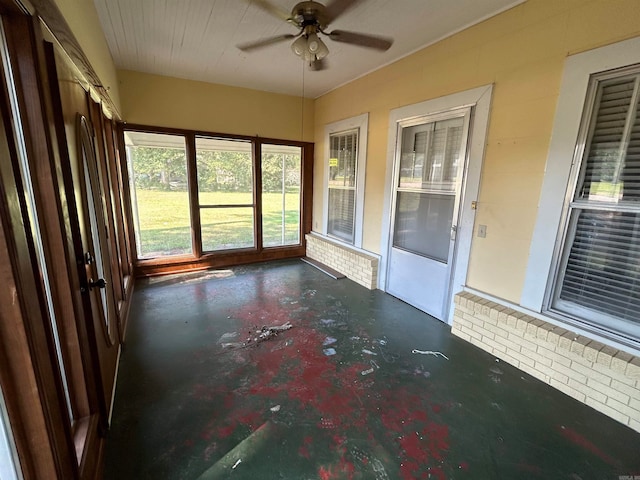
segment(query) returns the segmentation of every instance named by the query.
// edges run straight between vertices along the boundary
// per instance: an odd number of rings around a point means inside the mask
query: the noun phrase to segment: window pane
[[[404,128],[402,132],[402,148],[400,162],[400,173],[398,186],[406,188],[422,188],[423,180],[423,175],[427,146],[431,133],[432,124],[425,124],[412,127]]]
[[[192,253],[190,213],[187,186],[187,175],[185,141],[183,136],[127,131],[125,136],[130,173],[133,212],[138,258],[149,258],[161,256],[187,254]]]
[[[198,180],[199,200],[200,205],[223,205],[238,204],[253,205],[253,181],[252,146],[250,142],[198,137],[196,141],[197,176]]]
[[[637,103],[632,105],[633,96],[637,81],[633,76],[602,83],[599,88],[600,102],[597,106],[592,122],[594,123],[593,130],[584,162],[584,172],[582,184],[578,190],[577,197],[584,200],[607,202],[636,201],[640,200],[640,114]]]
[[[638,313],[640,309],[640,214],[636,213],[596,211],[580,211],[578,215],[575,237],[568,258],[560,298],[603,313],[638,322]]]
[[[254,247],[254,212],[253,207],[236,207],[232,208],[200,208],[202,240],[202,247],[203,251],[209,251],[246,248],[250,248]]]
[[[302,149],[299,147],[263,144],[261,164],[262,172],[262,213],[263,247],[269,247],[300,244],[300,210],[301,162]]]
[[[460,117],[447,120],[404,128],[402,134],[402,147],[400,165],[399,187],[424,189],[435,191],[455,192],[458,172],[463,160],[460,156],[462,140],[464,118]]]
[[[14,438],[5,405],[3,393],[0,387],[0,478],[3,480],[17,480],[23,476],[18,477],[19,465],[19,459],[15,449]]]
[[[350,243],[354,242],[354,232],[355,210],[357,163],[357,149],[359,129],[330,135],[330,148],[328,190],[328,216],[327,233],[333,236]]]
[[[448,261],[455,196],[447,195],[397,191],[396,210],[393,246],[399,248],[446,263]]]
[[[349,189],[329,188],[328,209],[329,212],[328,219],[327,233],[348,242],[353,242],[354,238],[354,221],[355,199],[355,189]]]
[[[330,135],[329,181],[329,186],[351,187],[355,187],[356,183],[356,174],[357,154],[358,130],[344,133]]]
[[[252,144],[250,142],[201,137],[196,137],[196,154],[199,201],[200,207],[209,206],[242,205],[246,207],[232,208],[200,208],[202,244],[203,251],[211,251],[254,247],[254,213]]]

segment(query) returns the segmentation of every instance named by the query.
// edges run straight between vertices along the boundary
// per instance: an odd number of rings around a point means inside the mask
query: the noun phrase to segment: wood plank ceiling
[[[322,71],[309,71],[301,60],[291,53],[290,40],[248,53],[236,49],[237,44],[271,36],[297,32],[294,27],[270,15],[248,0],[93,0],[117,68],[294,95],[315,98],[335,88],[434,42],[518,4],[525,0],[362,0],[337,19],[329,28],[369,33],[394,38],[394,45],[384,53],[325,39],[329,49],[328,68]],[[272,0],[273,4],[288,12],[297,1],[293,0]]]

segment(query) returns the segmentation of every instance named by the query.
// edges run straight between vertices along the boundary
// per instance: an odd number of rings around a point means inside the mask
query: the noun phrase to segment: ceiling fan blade
[[[383,51],[387,50],[393,45],[393,40],[386,37],[376,36],[354,32],[338,30],[335,30],[327,34],[332,40],[351,44]]]
[[[332,0],[326,5],[327,19],[327,23],[331,23],[333,21],[347,10],[353,7],[362,0]]]
[[[286,22],[293,23],[297,25],[297,22],[291,16],[290,12],[287,12],[274,5],[267,0],[252,0],[252,4],[253,3],[260,8],[274,16]]]
[[[328,64],[326,60],[326,58],[321,58],[323,59],[316,60],[310,63],[308,68],[312,71],[319,71],[326,70],[328,66]]]
[[[289,34],[285,34],[266,38],[251,42],[244,43],[237,45],[237,48],[245,52],[250,51],[268,46],[284,41],[295,38],[297,35]]]

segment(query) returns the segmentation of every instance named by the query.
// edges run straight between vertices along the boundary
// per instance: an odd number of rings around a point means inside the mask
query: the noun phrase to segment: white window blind
[[[355,227],[355,216],[357,163],[358,129],[330,135],[329,179],[328,184],[328,216],[327,233],[349,243],[354,243]]]
[[[607,326],[622,322],[640,323],[640,72],[615,78],[593,79],[597,86],[591,119],[589,123],[583,157],[574,197],[569,206],[569,221],[559,278],[556,288],[554,307],[573,316]]]

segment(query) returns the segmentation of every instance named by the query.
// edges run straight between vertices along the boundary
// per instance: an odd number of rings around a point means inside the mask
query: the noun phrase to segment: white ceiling
[[[298,32],[295,27],[271,15],[248,0],[94,0],[116,68],[301,96],[304,77],[304,96],[314,98],[423,47],[518,4],[525,0],[362,0],[334,21],[327,30],[348,30],[394,38],[394,44],[387,52],[381,52],[336,42],[329,39],[324,40],[330,51],[327,70],[309,71],[290,49],[290,40],[247,53],[238,50],[235,45],[267,37]],[[289,12],[297,0],[272,0],[273,4]]]

